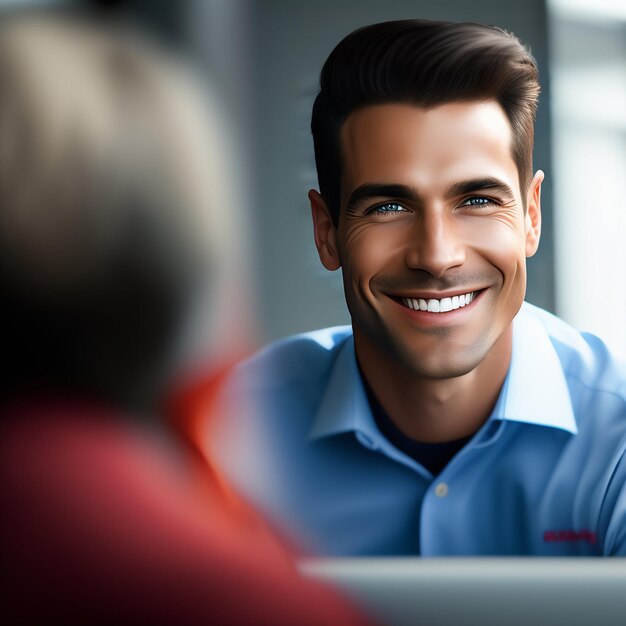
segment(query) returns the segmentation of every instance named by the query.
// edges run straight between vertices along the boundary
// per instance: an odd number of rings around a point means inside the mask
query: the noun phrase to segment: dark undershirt
[[[470,436],[451,441],[436,443],[430,443],[418,441],[407,436],[401,431],[389,417],[380,404],[361,372],[361,376],[372,413],[377,426],[384,437],[398,449],[426,468],[433,476],[437,476],[449,462],[465,445],[472,438]]]

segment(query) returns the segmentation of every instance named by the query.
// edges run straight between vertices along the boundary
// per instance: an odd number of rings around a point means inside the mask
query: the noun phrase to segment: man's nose
[[[409,268],[424,270],[436,278],[440,278],[450,269],[462,265],[466,258],[466,250],[459,227],[453,216],[437,213],[430,213],[425,211],[413,225],[408,239],[406,251],[406,263]]]

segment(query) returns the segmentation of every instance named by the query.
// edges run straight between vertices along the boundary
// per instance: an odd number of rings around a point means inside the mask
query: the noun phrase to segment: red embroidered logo
[[[544,542],[572,542],[585,541],[591,544],[596,544],[596,534],[586,529],[579,530],[581,531],[569,530],[549,530],[544,532],[543,536]]]

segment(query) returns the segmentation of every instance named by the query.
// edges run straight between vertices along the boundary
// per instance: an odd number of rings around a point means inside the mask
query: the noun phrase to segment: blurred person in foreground
[[[209,412],[221,376],[188,378],[168,400],[170,422],[181,437],[173,439],[161,407],[180,372],[191,341],[199,342],[192,318],[212,325],[211,344],[223,365],[242,348],[244,332],[223,327],[225,311],[238,316],[232,283],[239,282],[233,252],[239,245],[221,121],[186,73],[154,47],[136,37],[80,19],[40,14],[6,17],[0,27],[0,262],[2,373],[0,379],[1,607],[3,624],[354,624],[361,620],[327,589],[297,577],[291,557],[250,508],[230,491],[195,444],[194,415]]]
[[[544,173],[533,169],[534,122],[540,88],[535,60],[514,35],[485,25],[408,20],[369,25],[348,35],[333,50],[323,67],[311,124],[320,189],[309,191],[316,246],[324,268],[341,271],[352,326],[330,328],[285,339],[267,348],[240,368],[232,388],[250,404],[226,424],[218,440],[233,478],[271,516],[317,551],[338,555],[477,555],[601,556],[626,555],[626,370],[599,338],[576,330],[547,312],[525,302],[526,260],[538,249],[541,226],[540,194]],[[602,306],[587,302],[581,293],[581,306]]]

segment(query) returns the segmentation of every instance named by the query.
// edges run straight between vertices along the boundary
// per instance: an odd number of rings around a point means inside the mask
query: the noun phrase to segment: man
[[[341,269],[353,327],[328,329],[278,342],[242,367],[236,390],[247,389],[265,413],[230,425],[222,440],[235,478],[257,502],[312,548],[328,554],[375,555],[517,555],[584,556],[626,554],[626,464],[621,461],[626,443],[626,375],[597,338],[581,334],[546,312],[524,303],[527,258],[537,251],[541,227],[540,192],[544,173],[532,169],[533,128],[539,90],[536,62],[515,37],[495,27],[410,20],[378,24],[355,31],[334,48],[321,73],[321,89],[313,107],[312,128],[320,190],[310,192],[316,247],[327,270]]]

